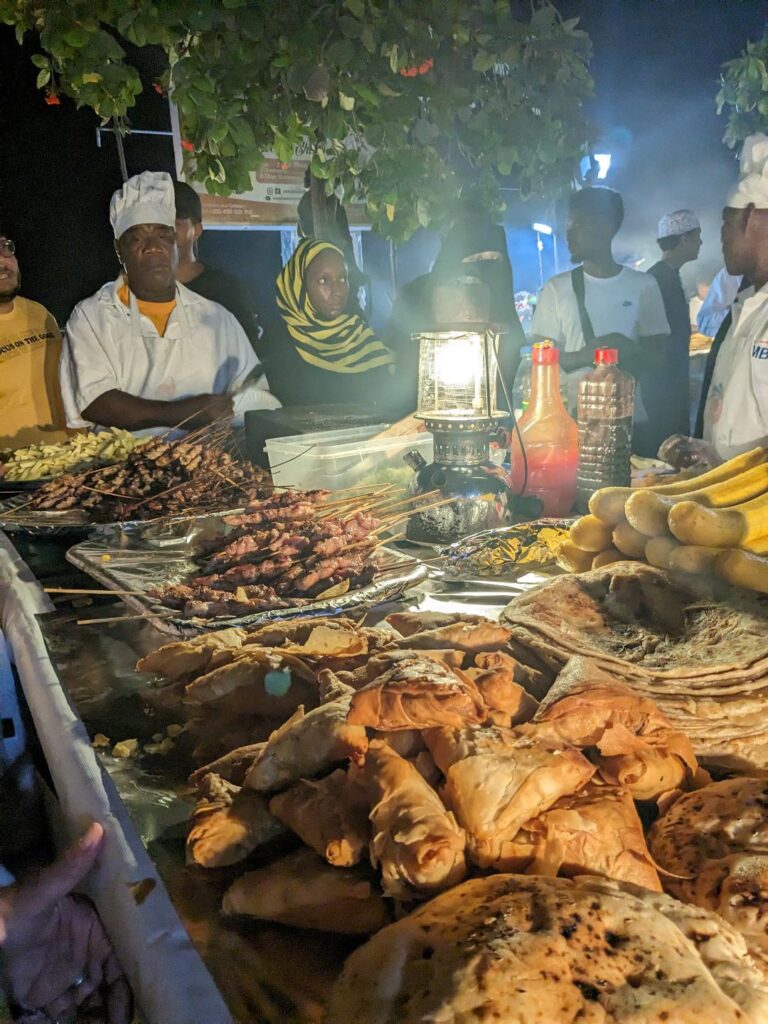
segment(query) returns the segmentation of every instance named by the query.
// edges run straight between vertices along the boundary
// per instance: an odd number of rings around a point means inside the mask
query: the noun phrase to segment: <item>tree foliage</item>
[[[143,0],[0,0],[0,20],[14,26],[20,41],[28,30],[39,33],[41,52],[32,57],[39,70],[38,84],[52,99],[62,93],[106,119],[125,120],[143,86],[138,72],[126,58],[124,44],[161,47],[168,65],[156,87],[169,90],[179,110],[190,172],[214,193],[245,191],[268,150],[287,162],[298,150],[310,154],[312,173],[345,202],[364,199],[373,224],[383,236],[403,240],[421,226],[437,226],[452,213],[452,201],[470,190],[492,204],[498,201],[499,178],[507,178],[525,194],[550,192],[570,182],[589,135],[582,105],[593,87],[587,67],[591,41],[574,20],[563,20],[548,0],[533,0],[522,18],[513,13],[512,0],[166,0],[151,4]]]
[[[718,114],[728,107],[728,119],[724,140],[732,149],[749,135],[760,132],[768,132],[768,34],[761,39],[747,44],[746,48],[739,57],[723,65],[720,89],[717,96]]]

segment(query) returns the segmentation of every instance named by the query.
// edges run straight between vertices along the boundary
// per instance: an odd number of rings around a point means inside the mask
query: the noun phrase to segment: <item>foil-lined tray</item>
[[[33,510],[25,511],[22,507],[29,502],[24,495],[0,502],[0,530],[10,534],[18,533],[30,536],[53,538],[96,536],[119,538],[125,537],[138,538],[151,537],[155,543],[163,537],[175,542],[180,533],[195,525],[210,519],[213,514],[210,510],[206,512],[194,512],[150,519],[109,522],[97,522],[90,520],[85,511],[77,509],[58,512]],[[217,510],[215,516],[238,514],[245,510],[241,507]]]
[[[552,567],[555,562],[559,543],[566,538],[573,519],[544,518],[473,534],[458,541],[442,550],[443,558],[441,570],[446,580],[467,581],[511,579],[528,570]]]
[[[149,622],[164,633],[185,636],[229,626],[253,626],[259,623],[308,615],[354,614],[397,599],[408,589],[421,583],[427,576],[427,568],[423,563],[392,548],[383,547],[374,552],[373,559],[377,566],[377,574],[371,583],[338,596],[312,599],[300,606],[256,611],[248,615],[188,619],[165,607],[145,592],[153,588],[181,582],[201,571],[195,560],[194,538],[191,534],[164,547],[117,546],[110,537],[93,537],[70,548],[66,555],[68,561],[110,590],[124,592],[119,595],[126,605],[146,616]]]

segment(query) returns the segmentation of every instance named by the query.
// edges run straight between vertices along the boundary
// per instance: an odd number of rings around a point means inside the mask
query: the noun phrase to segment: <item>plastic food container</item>
[[[413,472],[402,458],[410,451],[418,450],[427,462],[431,462],[433,454],[433,437],[428,432],[406,437],[375,438],[387,425],[378,425],[337,430],[266,440],[266,447],[274,484],[305,489],[326,488],[330,490],[340,490],[354,485],[391,483],[397,486],[408,486]]]

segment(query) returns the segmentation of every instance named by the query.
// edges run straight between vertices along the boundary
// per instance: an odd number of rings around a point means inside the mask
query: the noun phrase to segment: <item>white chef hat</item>
[[[700,223],[693,211],[686,209],[681,209],[663,216],[658,224],[657,239],[661,239],[673,236],[679,236],[693,230],[700,229]]]
[[[113,194],[110,204],[110,221],[117,240],[129,229],[139,224],[160,224],[175,228],[175,196],[172,177],[166,172],[145,171],[127,180],[121,189]]]
[[[762,133],[749,136],[744,142],[740,164],[740,179],[726,202],[726,207],[742,209],[752,204],[759,209],[768,209],[768,136]]]

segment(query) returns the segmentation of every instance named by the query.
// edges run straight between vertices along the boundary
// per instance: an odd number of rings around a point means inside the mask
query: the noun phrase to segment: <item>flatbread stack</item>
[[[649,834],[651,850],[664,873],[664,889],[684,901],[716,912],[741,933],[751,955],[768,976],[768,775],[758,777],[738,777],[720,781],[680,797],[662,817],[656,821]]]
[[[477,1021],[535,1024],[607,1022],[614,1024],[763,1024],[768,1018],[768,985],[747,953],[742,937],[713,913],[682,904],[665,895],[596,878],[569,879],[499,875],[470,880],[430,901],[403,919],[386,927],[351,955],[334,987],[325,1024],[423,1024],[428,1021],[455,1024]]]
[[[510,628],[514,647],[528,649],[537,661],[558,673],[573,656],[584,656],[640,694],[651,698],[674,726],[687,735],[700,761],[742,771],[768,767],[768,716],[763,712],[768,694],[768,599],[764,596],[687,576],[683,577],[637,562],[619,562],[579,575],[564,576],[509,603],[501,618]]]

